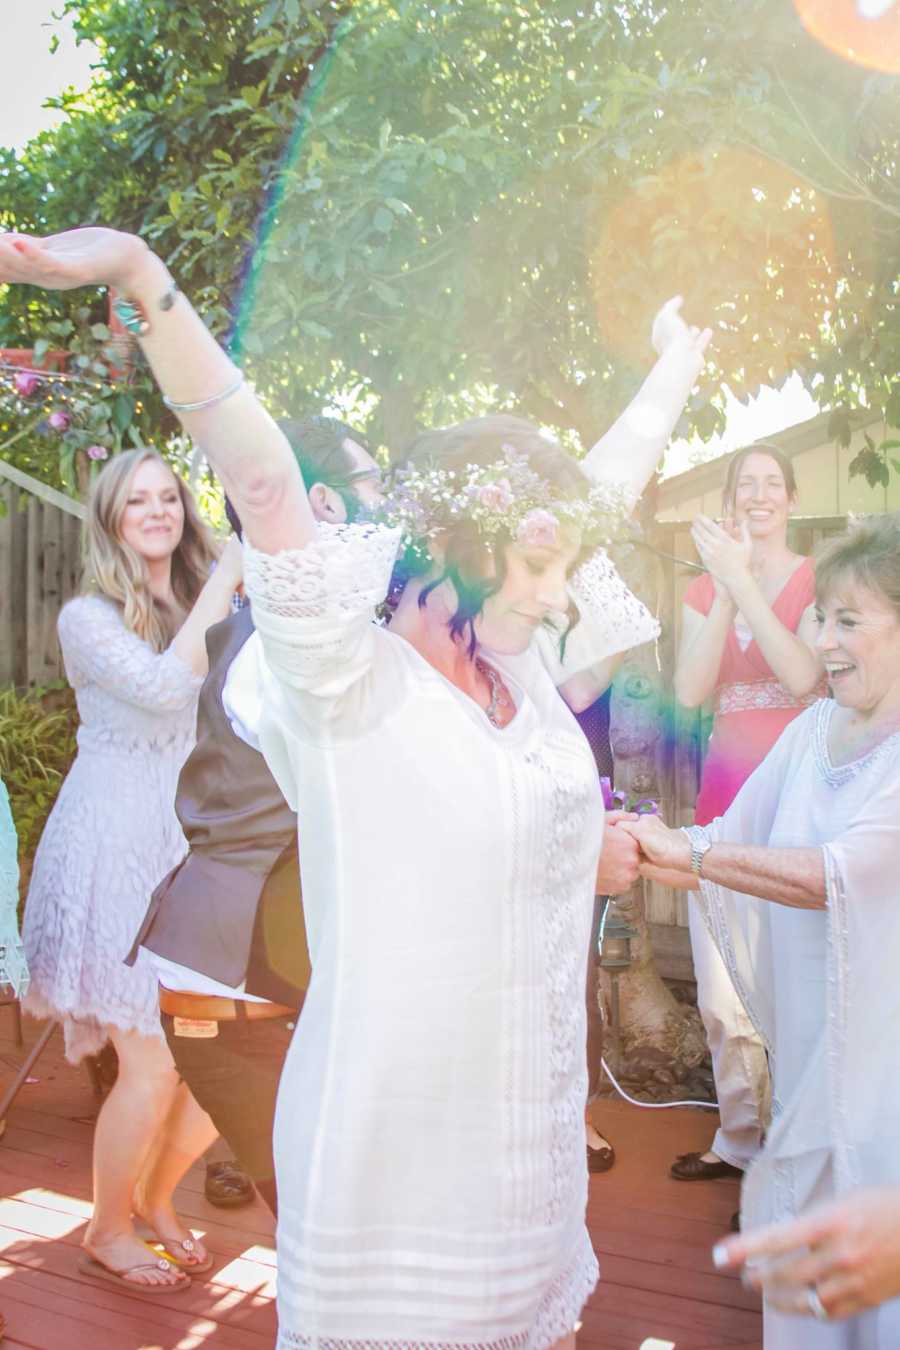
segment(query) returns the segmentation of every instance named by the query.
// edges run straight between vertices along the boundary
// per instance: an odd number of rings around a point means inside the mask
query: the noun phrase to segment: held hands
[[[704,566],[711,576],[720,595],[725,592],[734,600],[734,590],[749,579],[752,553],[752,542],[746,521],[739,526],[730,518],[720,525],[706,515],[698,515],[692,524],[691,533],[695,546]]]
[[[662,879],[654,874],[666,870],[683,874],[690,871],[691,846],[687,837],[681,830],[668,828],[658,816],[649,814],[622,820],[616,828],[626,832],[632,837],[640,852],[640,874],[655,879]]]
[[[130,278],[149,255],[147,247],[138,236],[100,227],[85,227],[41,238],[20,234],[0,234],[0,282],[28,284],[51,290],[66,290],[84,286],[108,285],[127,291]]]
[[[632,822],[641,819],[637,814],[624,811],[607,811],[603,843],[596,879],[595,894],[610,896],[620,895],[631,888],[638,879],[640,858],[639,848],[634,838],[621,827],[624,821]]]
[[[696,358],[699,370],[700,361],[712,336],[712,328],[700,330],[697,326],[688,325],[681,315],[680,311],[683,304],[683,296],[677,295],[668,300],[657,313],[654,319],[651,332],[651,341],[654,349],[660,357],[669,351],[682,350],[685,354]]]

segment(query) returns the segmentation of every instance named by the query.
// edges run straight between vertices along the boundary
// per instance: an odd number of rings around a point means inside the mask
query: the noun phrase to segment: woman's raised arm
[[[182,293],[177,290],[165,265],[137,236],[93,226],[42,238],[14,234],[0,235],[0,281],[57,289],[108,285],[132,305],[145,330],[136,335],[162,392],[184,427],[208,455],[238,513],[250,542],[265,553],[303,546],[315,533],[315,524],[297,464],[285,438]]]
[[[655,316],[651,340],[659,358],[632,401],[612,426],[583,459],[582,467],[591,479],[620,485],[632,505],[636,504],[657,467],[692,388],[702,370],[704,354],[713,331],[689,326],[680,315],[682,297],[676,296],[669,300]]]

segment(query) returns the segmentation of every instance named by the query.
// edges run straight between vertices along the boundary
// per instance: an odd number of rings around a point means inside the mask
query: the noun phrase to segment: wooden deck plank
[[[94,1284],[90,1290],[93,1298],[75,1297],[80,1287],[41,1271],[18,1268],[7,1278],[7,1265],[0,1267],[3,1306],[11,1330],[30,1344],[60,1350],[71,1345],[90,1350],[124,1350],[175,1346],[182,1350],[208,1345],[225,1350],[270,1350],[274,1331],[274,1317],[269,1326],[229,1328],[216,1319],[199,1316],[187,1318],[171,1299],[118,1293],[114,1286]],[[54,1334],[59,1338],[63,1324],[65,1340],[52,1338]]]
[[[275,1340],[273,1223],[264,1205],[222,1211],[205,1202],[203,1165],[192,1167],[175,1197],[179,1211],[217,1258],[212,1273],[181,1294],[146,1296],[86,1278],[77,1271],[80,1239],[90,1212],[92,1123],[97,1107],[85,1074],[63,1061],[61,1038],[54,1037],[35,1069],[36,1082],[25,1088],[10,1113],[7,1135],[0,1145],[0,1304],[8,1319],[10,1350],[271,1350]],[[578,1350],[637,1350],[652,1336],[681,1350],[760,1350],[761,1322],[757,1300],[733,1277],[717,1273],[709,1253],[738,1205],[738,1187],[733,1182],[679,1183],[668,1177],[668,1165],[676,1153],[708,1147],[718,1118],[695,1110],[644,1111],[616,1101],[601,1101],[591,1112],[599,1128],[616,1143],[618,1160],[612,1172],[591,1177],[587,1220],[603,1275],[583,1315]],[[0,1020],[0,1074],[20,1061],[23,1052],[13,1045],[9,1018]],[[26,1020],[26,1042],[31,1044],[41,1027]]]

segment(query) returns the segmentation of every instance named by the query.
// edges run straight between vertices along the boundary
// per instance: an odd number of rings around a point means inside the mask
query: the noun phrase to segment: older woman
[[[786,1219],[861,1186],[900,1183],[900,908],[897,891],[900,868],[900,518],[885,517],[863,523],[830,544],[817,563],[817,642],[833,693],[795,719],[725,813],[707,826],[675,831],[650,818],[622,825],[636,836],[646,858],[644,874],[699,888],[698,900],[742,998],[773,1058],[773,1122],[763,1151],[744,1177],[743,1214],[748,1226]],[[887,1350],[900,1344],[900,1299],[836,1325],[826,1325],[829,1308],[812,1284],[806,1302],[818,1321],[801,1322],[766,1304],[765,1350]]]

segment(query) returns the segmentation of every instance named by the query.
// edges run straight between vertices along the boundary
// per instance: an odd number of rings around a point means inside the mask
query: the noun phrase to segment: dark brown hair
[[[757,453],[767,455],[777,463],[782,473],[788,495],[792,498],[797,495],[797,484],[791,459],[778,447],[764,441],[740,449],[733,453],[728,462],[722,496],[723,509],[727,512],[734,502],[737,484],[742,466],[749,456]]]
[[[588,497],[591,484],[576,460],[556,442],[545,436],[535,424],[513,415],[499,414],[466,420],[448,427],[419,434],[407,449],[400,463],[422,470],[437,467],[463,474],[468,464],[491,465],[502,458],[507,445],[525,455],[530,468],[566,497]],[[441,574],[422,589],[418,604],[424,607],[431,591],[448,579],[454,586],[458,606],[448,625],[455,639],[467,635],[471,654],[475,648],[474,622],[482,610],[485,600],[500,589],[505,577],[505,547],[511,536],[498,535],[499,548],[491,550],[473,523],[463,520],[446,534]],[[434,562],[420,545],[405,549],[395,568],[391,592],[395,604],[408,580],[428,574]]]
[[[816,594],[820,601],[828,597],[845,578],[850,577],[859,585],[882,597],[891,604],[900,619],[900,512],[866,517],[851,523],[846,532],[825,542],[816,553]]]

